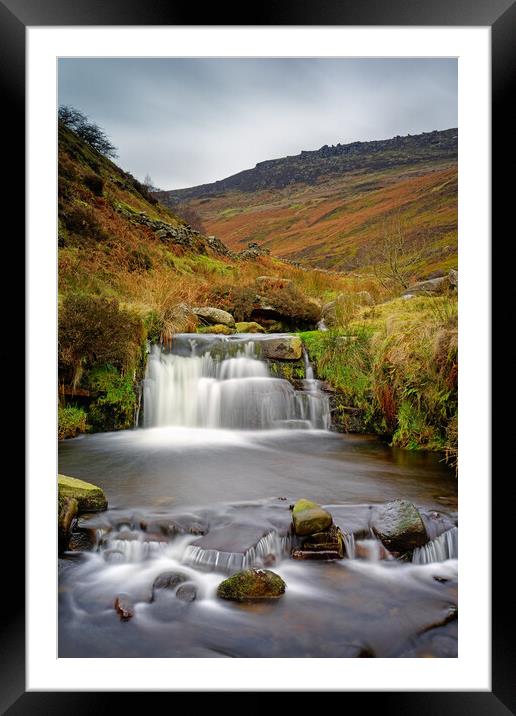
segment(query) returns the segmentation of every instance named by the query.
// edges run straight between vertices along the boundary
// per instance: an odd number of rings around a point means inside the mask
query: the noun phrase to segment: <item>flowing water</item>
[[[60,622],[58,655],[102,657],[382,657],[457,656],[456,620],[452,618],[457,602],[456,480],[435,454],[416,454],[390,448],[375,437],[331,433],[328,401],[305,354],[305,378],[295,390],[289,382],[271,376],[269,364],[261,358],[264,336],[178,335],[169,350],[151,347],[139,420],[144,426],[125,432],[88,435],[60,443],[59,471],[100,485],[109,499],[108,511],[80,517],[76,533],[76,546],[90,545],[89,551],[69,551],[59,559]],[[289,558],[293,544],[290,505],[302,496],[324,504],[344,533],[347,558],[332,562],[299,562]],[[397,498],[412,500],[421,511],[430,541],[412,554],[412,563],[394,559],[374,537],[369,525],[373,505]],[[288,585],[284,597],[272,603],[239,604],[217,600],[216,587],[229,573],[252,566],[267,567],[280,574]],[[134,617],[123,623],[112,606],[120,593],[134,604]],[[175,572],[179,588],[159,590],[153,599],[152,585],[158,576]],[[178,598],[184,584],[183,593],[196,594],[193,602]]]

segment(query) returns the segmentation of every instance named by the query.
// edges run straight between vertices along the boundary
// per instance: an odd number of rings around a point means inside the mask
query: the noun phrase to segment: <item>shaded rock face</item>
[[[332,524],[332,515],[316,503],[305,499],[300,499],[295,504],[292,513],[294,531],[297,536],[306,536],[326,531]]]
[[[262,356],[267,359],[274,360],[299,360],[302,356],[303,349],[301,339],[297,336],[284,336],[284,337],[265,340],[261,342]]]
[[[78,512],[93,512],[107,509],[108,504],[104,493],[102,489],[90,483],[71,477],[63,475],[58,475],[58,498],[60,502],[67,497],[74,498],[77,502],[77,506]]]
[[[405,500],[395,500],[374,508],[371,521],[371,525],[375,534],[389,550],[401,552],[411,550],[424,544],[428,541],[426,530],[420,513],[412,503]]]
[[[197,307],[192,309],[192,312],[197,316],[205,323],[211,325],[221,324],[231,328],[235,328],[235,321],[232,315],[225,311],[214,307]]]
[[[237,573],[222,582],[217,589],[217,595],[219,598],[241,602],[252,601],[271,600],[279,598],[284,594],[286,586],[284,581],[278,575],[271,571],[266,569],[249,569]]]
[[[253,321],[248,322],[237,322],[235,326],[236,332],[241,333],[253,333],[251,334],[260,333],[266,333],[265,328],[258,323]]]

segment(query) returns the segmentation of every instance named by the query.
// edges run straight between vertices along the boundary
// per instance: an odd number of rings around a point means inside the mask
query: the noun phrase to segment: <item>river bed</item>
[[[306,387],[307,395],[299,395],[283,381],[278,384],[264,372],[264,361],[250,349],[212,362],[209,347],[190,364],[182,342],[178,351],[181,360],[155,354],[152,381],[146,384],[146,414],[152,425],[122,432],[82,436],[59,444],[59,471],[101,486],[110,502],[108,511],[80,517],[79,528],[90,549],[64,553],[59,560],[59,657],[455,657],[457,653],[457,487],[455,477],[437,455],[392,449],[375,436],[339,434],[313,426],[326,424],[325,403],[312,380]],[[412,501],[420,511],[432,541],[411,562],[385,558],[369,527],[372,506],[398,498]],[[324,505],[346,536],[347,557],[325,563],[292,560],[291,505],[302,497]],[[233,603],[216,598],[217,584],[240,567],[266,567],[278,573],[287,584],[285,595],[271,603]],[[181,601],[173,590],[163,590],[153,599],[153,584],[157,577],[173,571],[194,590],[194,601]],[[134,607],[134,617],[122,622],[113,606],[118,594],[124,594]],[[234,407],[246,425],[234,426]],[[166,405],[155,401],[168,394]],[[179,413],[181,425],[171,424]]]

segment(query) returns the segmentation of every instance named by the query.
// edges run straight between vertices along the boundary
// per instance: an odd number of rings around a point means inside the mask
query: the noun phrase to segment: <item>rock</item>
[[[93,534],[93,530],[79,530],[73,532],[70,537],[67,550],[77,552],[91,551],[95,545],[95,538]]]
[[[448,274],[448,280],[450,288],[457,290],[458,288],[458,274],[457,270],[451,268]]]
[[[286,586],[280,576],[269,570],[263,569],[250,569],[236,573],[219,584],[217,591],[218,598],[242,602],[251,601],[271,600],[279,598],[284,594]]]
[[[423,545],[429,540],[420,513],[412,503],[405,500],[396,500],[376,507],[373,511],[371,525],[375,534],[389,550],[402,551],[407,551]]]
[[[181,584],[177,589],[176,594],[176,598],[184,602],[191,602],[195,600],[197,595],[197,588],[195,584],[186,582],[188,583]]]
[[[302,344],[301,339],[297,336],[292,335],[279,338],[273,338],[261,341],[262,357],[273,360],[299,360],[302,355]]]
[[[338,559],[342,559],[342,555],[338,551],[334,550],[326,550],[314,551],[301,549],[297,549],[292,551],[292,558],[298,560],[315,560],[326,561]]]
[[[94,485],[75,478],[63,475],[58,475],[58,495],[60,501],[67,497],[73,498],[77,501],[78,507],[78,512],[90,512],[103,510],[107,509],[108,504],[104,493],[102,489]]]
[[[119,594],[115,600],[114,607],[116,611],[119,615],[122,621],[127,621],[134,616],[134,606],[131,601],[128,595],[124,594]]]
[[[251,334],[260,333],[266,333],[265,328],[258,323],[253,321],[249,322],[237,322],[235,327],[237,333],[253,333]]]
[[[215,325],[220,324],[233,328],[235,327],[235,321],[232,315],[223,310],[212,307],[199,307],[191,309],[193,313],[200,318],[207,324],[211,324]]]
[[[153,582],[151,600],[152,602],[156,597],[156,591],[163,589],[174,589],[181,584],[188,581],[188,577],[184,574],[179,572],[169,571],[171,572],[165,572],[159,575]]]
[[[229,335],[235,333],[235,330],[226,325],[222,324],[216,324],[212,325],[206,326],[201,326],[197,327],[197,333],[220,334],[225,335]]]
[[[405,297],[419,295],[439,295],[444,293],[451,288],[450,280],[449,276],[445,276],[418,282],[403,291],[402,296]]]
[[[304,499],[300,499],[295,504],[292,513],[295,534],[299,536],[305,536],[310,535],[327,530],[332,524],[332,516],[317,503]]]
[[[67,548],[72,524],[78,512],[78,503],[76,499],[72,497],[64,497],[59,502],[58,527],[58,539],[60,552]]]
[[[333,524],[329,529],[322,532],[318,532],[311,535],[303,541],[300,549],[293,550],[291,557],[297,559],[311,559],[320,560],[343,559],[345,551],[343,536],[340,529]]]

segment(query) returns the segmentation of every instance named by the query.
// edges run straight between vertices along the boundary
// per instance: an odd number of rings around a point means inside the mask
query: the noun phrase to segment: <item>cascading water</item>
[[[456,559],[458,556],[458,531],[457,527],[453,527],[421,547],[414,550],[412,558],[412,562],[416,564],[427,564],[437,562],[442,562],[448,559]]]
[[[319,429],[327,430],[330,425],[328,398],[320,391],[318,381],[314,380],[313,371],[305,353],[306,378],[303,390],[295,390],[288,380],[272,377],[267,362],[260,358],[260,344],[266,337],[226,337],[191,334],[183,334],[176,337],[172,348],[166,351],[159,346],[152,346],[148,361],[147,371],[144,383],[144,427],[174,426],[240,429],[269,429],[279,427]]]

